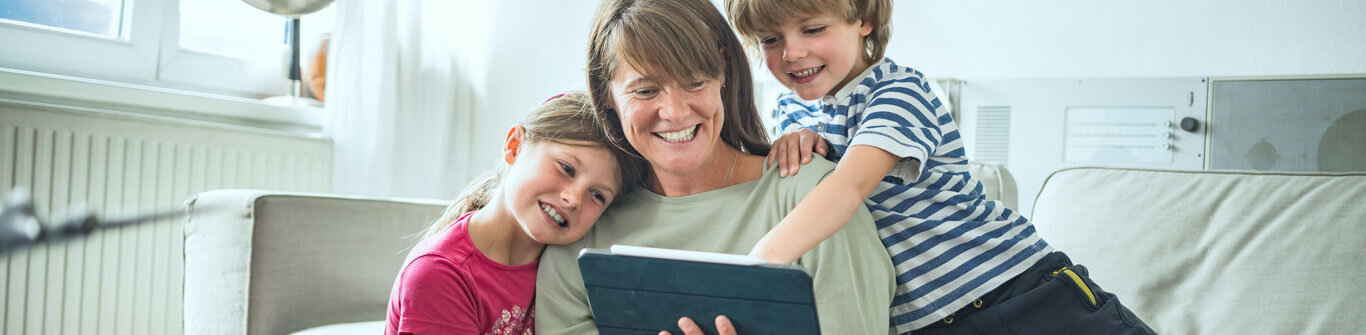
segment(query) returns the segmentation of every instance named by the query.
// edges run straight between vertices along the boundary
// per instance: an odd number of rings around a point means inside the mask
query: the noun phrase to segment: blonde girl
[[[465,191],[426,232],[425,238],[412,249],[395,281],[391,293],[386,334],[532,334],[534,292],[539,256],[547,244],[566,244],[579,240],[605,210],[638,177],[631,158],[602,141],[605,137],[593,120],[589,100],[580,92],[551,98],[508,132],[498,168],[471,184]]]

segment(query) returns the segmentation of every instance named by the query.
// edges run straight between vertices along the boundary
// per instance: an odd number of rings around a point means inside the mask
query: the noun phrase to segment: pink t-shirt
[[[404,267],[395,280],[391,293],[385,334],[394,335],[407,333],[428,334],[491,334],[495,335],[532,334],[534,326],[532,305],[536,280],[537,262],[519,266],[504,265],[488,259],[473,244],[468,231],[468,221],[473,212],[469,212],[457,219],[452,226],[437,235],[423,240],[409,253]]]

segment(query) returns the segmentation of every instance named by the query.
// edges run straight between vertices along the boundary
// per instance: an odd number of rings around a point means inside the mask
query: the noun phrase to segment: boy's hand
[[[780,178],[797,173],[800,165],[811,162],[813,152],[822,156],[827,154],[828,146],[825,140],[809,129],[804,128],[797,131],[786,134],[775,141],[766,160],[766,168],[776,164],[779,168]]]

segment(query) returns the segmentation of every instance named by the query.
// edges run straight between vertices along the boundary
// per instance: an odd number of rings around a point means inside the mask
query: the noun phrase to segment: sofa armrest
[[[185,235],[184,334],[280,334],[328,324],[384,319],[389,290],[409,247],[417,241],[412,238],[439,216],[446,203],[442,201],[362,198],[331,195],[248,190],[216,190],[198,194],[188,200]]]

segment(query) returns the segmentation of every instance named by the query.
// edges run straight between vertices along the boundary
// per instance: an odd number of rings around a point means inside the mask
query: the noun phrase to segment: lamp
[[[288,97],[274,97],[266,99],[268,103],[284,105],[300,105],[304,101],[301,96],[300,33],[301,24],[300,17],[320,10],[331,4],[333,0],[241,0],[246,4],[267,12],[287,17],[287,32],[291,54],[286,76],[291,80],[291,91]]]

